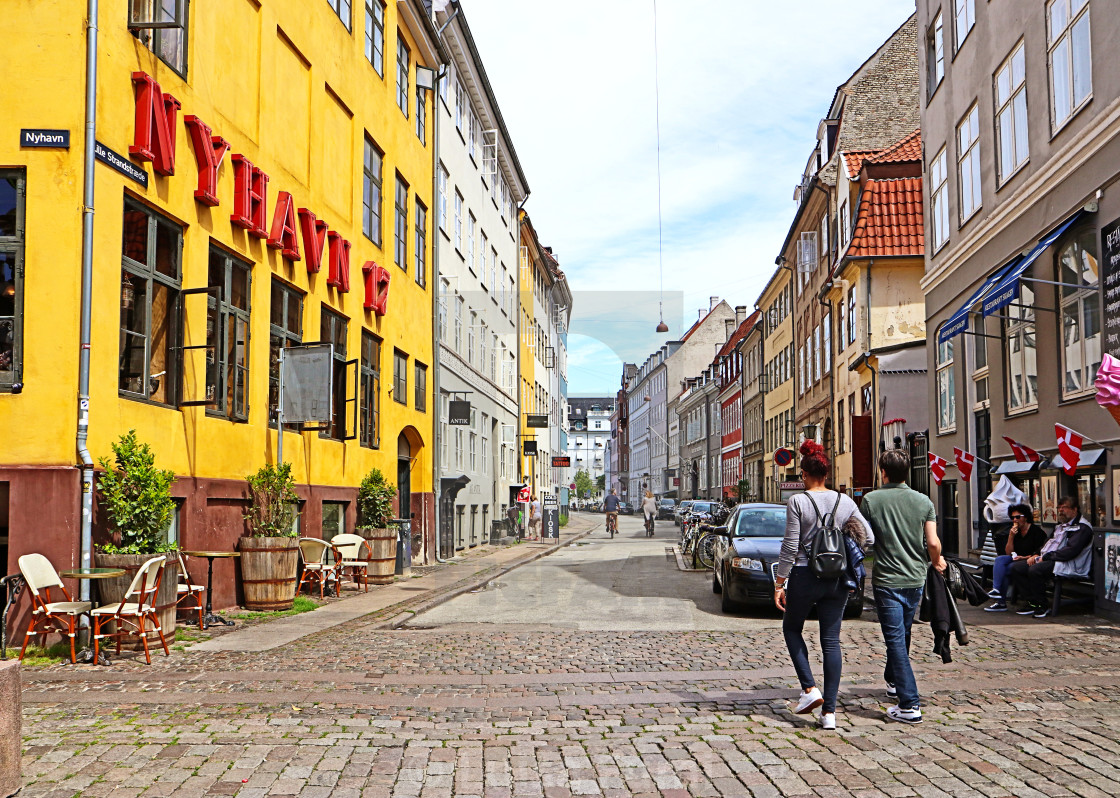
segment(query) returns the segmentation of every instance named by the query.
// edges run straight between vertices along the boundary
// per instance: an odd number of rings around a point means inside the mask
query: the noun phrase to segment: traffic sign
[[[791,450],[784,448],[780,448],[775,451],[773,458],[776,465],[783,467],[787,466],[793,461],[793,453]]]

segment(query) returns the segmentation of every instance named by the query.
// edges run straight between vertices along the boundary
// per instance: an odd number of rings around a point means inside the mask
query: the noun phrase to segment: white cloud
[[[792,192],[814,144],[817,124],[827,111],[835,90],[913,11],[913,0],[802,0],[784,3],[720,0],[703,3],[664,0],[657,4],[660,93],[662,247],[665,291],[685,295],[680,319],[666,318],[675,337],[713,294],[751,307],[769,276],[794,211]],[[659,290],[657,177],[652,0],[606,0],[579,4],[516,0],[464,0],[463,5],[533,194],[526,207],[543,242],[554,249],[574,291]],[[652,352],[664,339],[636,323],[629,344]],[[588,373],[584,381],[570,360],[569,383],[601,380],[599,392],[616,390],[619,379]]]

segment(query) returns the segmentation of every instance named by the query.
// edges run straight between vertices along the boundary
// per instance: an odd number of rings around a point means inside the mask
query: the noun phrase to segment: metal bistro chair
[[[331,539],[331,544],[337,552],[337,567],[339,571],[339,586],[343,577],[348,570],[355,584],[360,582],[368,593],[368,561],[372,556],[372,550],[368,541],[357,534],[340,534]],[[361,552],[365,549],[365,559]]]
[[[179,580],[177,586],[177,608],[187,612],[196,612],[198,616],[198,625],[200,630],[204,629],[203,617],[204,613],[203,597],[206,589],[204,585],[192,584],[183,554],[177,550],[176,554],[179,565]]]
[[[44,636],[50,623],[63,635],[69,637],[71,662],[76,664],[75,640],[77,629],[77,620],[81,615],[90,612],[91,602],[73,601],[54,568],[44,555],[34,553],[21,556],[18,560],[19,568],[29,589],[33,605],[32,616],[19,657],[22,662],[29,641],[33,635]],[[52,601],[50,590],[56,587],[60,589],[66,601]]]
[[[323,598],[325,586],[332,577],[337,577],[337,562],[333,564],[326,562],[326,553],[332,549],[331,545],[322,539],[314,538],[299,538],[298,543],[303,570],[297,589],[297,593],[301,591],[305,583],[310,586],[314,581],[318,583],[320,591],[320,598]]]
[[[147,639],[150,632],[145,626],[146,622],[151,624],[157,632],[166,656],[170,654],[155,608],[156,595],[164,572],[165,556],[159,556],[148,560],[140,568],[119,604],[102,605],[91,612],[94,623],[94,662],[98,662],[100,639],[107,637],[116,637],[116,652],[120,653],[121,636],[125,634],[127,625],[141,639],[147,663],[152,664]],[[110,621],[117,623],[115,631],[103,634],[101,630],[102,624]]]

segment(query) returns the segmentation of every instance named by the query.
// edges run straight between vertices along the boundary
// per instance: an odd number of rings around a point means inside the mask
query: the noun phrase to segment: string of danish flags
[[[1056,423],[1055,428],[1058,451],[1061,457],[1064,471],[1070,476],[1074,476],[1080,460],[1082,445],[1085,440],[1096,442],[1068,427]],[[977,460],[991,466],[989,462],[970,452],[954,447],[955,464],[962,480],[969,482]],[[1003,436],[1011,447],[1016,462],[1038,462],[1042,459],[1039,452],[1009,437]],[[935,483],[939,485],[944,477],[948,461],[930,451],[928,455],[930,465],[931,475]]]

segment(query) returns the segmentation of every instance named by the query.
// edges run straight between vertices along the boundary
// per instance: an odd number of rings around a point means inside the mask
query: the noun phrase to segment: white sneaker
[[[804,692],[800,695],[798,703],[794,711],[797,714],[806,714],[810,712],[823,704],[823,697],[818,688],[814,687],[808,692]]]
[[[897,700],[897,691],[895,685],[891,683],[887,682],[886,685],[886,693],[887,697],[893,699]]]
[[[909,709],[902,709],[896,705],[888,708],[886,714],[888,719],[903,722],[909,724],[917,724],[922,723],[922,715],[921,710],[917,708]]]
[[[836,719],[834,713],[822,713],[820,717],[820,725],[823,730],[836,730]]]

